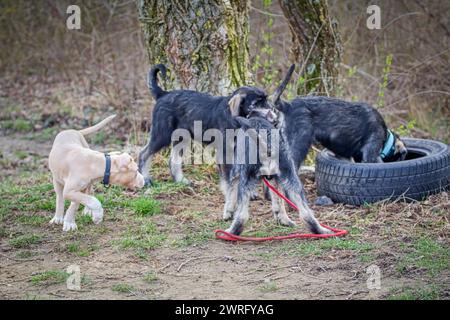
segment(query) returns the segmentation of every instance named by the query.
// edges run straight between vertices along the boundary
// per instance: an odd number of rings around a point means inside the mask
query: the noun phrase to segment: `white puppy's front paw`
[[[56,215],[48,222],[51,224],[63,224],[64,220],[65,219],[61,216],[56,216]]]
[[[92,216],[91,214],[93,222],[96,224],[100,223],[103,219],[103,211],[104,211],[102,207],[99,207],[101,208],[95,210],[91,210]]]
[[[103,208],[101,204],[96,198],[92,198],[90,203],[88,203],[86,207],[91,211],[91,214],[93,222],[96,224],[100,223],[103,219]]]
[[[83,210],[83,213],[81,214],[92,217],[93,215],[93,214],[92,210],[88,207],[85,206]]]
[[[75,222],[64,221],[63,227],[63,231],[67,232],[68,231],[77,230],[77,226]]]

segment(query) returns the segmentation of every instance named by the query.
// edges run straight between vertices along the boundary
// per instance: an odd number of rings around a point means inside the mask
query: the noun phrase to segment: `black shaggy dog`
[[[271,163],[273,159],[258,156],[258,161],[254,163],[246,162],[242,164],[220,164],[221,187],[225,195],[224,220],[234,219],[227,232],[238,235],[243,231],[243,227],[249,216],[249,201],[262,177],[268,177],[277,189],[283,190],[289,198],[298,207],[300,216],[312,233],[330,233],[330,231],[322,227],[315,218],[313,211],[309,208],[302,184],[298,177],[286,138],[280,130],[275,128],[272,122],[258,114],[254,113],[247,118],[235,117],[241,128],[247,132],[254,130],[253,136],[250,132],[245,144],[246,153],[249,153],[249,143],[257,143],[258,148],[264,148],[270,152],[277,151],[278,156],[275,163]],[[287,214],[282,200],[270,190],[270,195],[272,202],[272,210],[275,220],[284,225],[292,226],[296,224],[287,216]],[[279,134],[279,141],[276,146],[271,143],[272,129]],[[260,140],[260,131],[266,132],[266,139]]]
[[[277,101],[276,106],[283,114],[283,129],[291,147],[292,155],[296,168],[299,168],[312,144],[317,142],[334,153],[338,157],[365,163],[373,163],[386,161],[405,160],[407,149],[399,136],[388,129],[382,117],[376,109],[364,103],[343,101],[339,99],[319,96],[306,97],[299,97],[289,102]]]
[[[157,102],[154,108],[149,142],[139,154],[139,170],[145,177],[146,185],[152,184],[148,171],[148,164],[152,156],[163,148],[171,144],[172,133],[177,129],[188,129],[192,137],[194,136],[194,121],[201,121],[202,129],[202,134],[209,129],[217,129],[223,132],[228,128],[233,128],[232,117],[241,116],[245,117],[255,110],[259,110],[269,118],[277,116],[267,95],[263,90],[255,87],[240,87],[231,96],[216,96],[189,90],[164,91],[157,83],[157,75],[160,71],[165,78],[166,70],[165,65],[156,65],[149,70],[148,85],[150,90]],[[170,168],[171,174],[175,181],[189,184],[190,182],[184,177],[181,167],[180,153],[172,152],[170,160]]]

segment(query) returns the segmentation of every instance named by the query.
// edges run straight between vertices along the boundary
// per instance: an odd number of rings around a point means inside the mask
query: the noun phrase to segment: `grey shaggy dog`
[[[298,207],[299,215],[306,224],[311,232],[318,234],[330,233],[330,231],[322,227],[318,222],[308,204],[303,186],[299,178],[284,134],[265,118],[256,114],[252,114],[247,119],[240,117],[235,118],[242,129],[247,131],[255,130],[256,135],[249,134],[245,144],[246,155],[248,154],[250,143],[257,143],[259,149],[263,145],[270,152],[277,147],[278,154],[276,174],[266,175],[267,169],[273,165],[258,156],[257,164],[246,163],[240,164],[219,164],[222,190],[225,196],[225,202],[223,218],[226,220],[233,219],[232,224],[226,231],[230,233],[238,235],[243,231],[244,225],[249,216],[249,201],[257,186],[265,175],[277,189],[284,191],[291,201]],[[272,210],[275,220],[283,225],[292,226],[296,224],[287,216],[283,200],[270,191],[270,195],[272,202]],[[276,130],[279,135],[279,145],[274,147],[271,143],[272,130]],[[267,134],[267,143],[260,143],[260,133],[263,129]]]

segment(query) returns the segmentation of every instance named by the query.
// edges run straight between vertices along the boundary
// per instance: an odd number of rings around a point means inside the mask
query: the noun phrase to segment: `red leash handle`
[[[244,237],[232,234],[222,230],[215,230],[216,238],[228,241],[249,241],[258,242],[280,240],[284,240],[298,238],[323,238],[340,237],[348,234],[348,231],[329,227],[329,226],[323,224],[319,224],[323,227],[334,232],[333,234],[303,234],[295,233],[287,235],[282,236],[260,237]],[[274,187],[264,178],[262,178],[265,185],[280,197],[284,200],[292,207],[298,211],[298,207],[290,200],[286,197]]]

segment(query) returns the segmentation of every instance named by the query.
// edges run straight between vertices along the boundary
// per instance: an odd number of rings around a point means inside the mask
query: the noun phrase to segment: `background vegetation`
[[[120,112],[125,116],[115,123],[123,141],[141,142],[139,133],[148,126],[152,101],[145,84],[148,61],[135,1],[117,1],[107,0],[87,1],[80,3],[82,14],[82,30],[68,31],[65,24],[67,16],[65,10],[71,1],[38,0],[33,2],[6,0],[0,6],[0,42],[4,49],[0,51],[0,104],[3,120],[24,120],[34,128],[49,127],[68,117],[91,120],[101,118],[105,112]],[[339,67],[337,96],[351,100],[362,100],[379,107],[389,123],[395,128],[403,125],[404,133],[419,137],[430,137],[448,142],[449,131],[450,45],[449,17],[450,3],[443,1],[376,1],[381,8],[382,30],[370,30],[366,28],[366,9],[371,1],[329,1],[331,17],[337,21],[342,41],[342,61]],[[275,85],[292,61],[290,55],[291,37],[286,20],[277,1],[251,1],[250,14],[250,54],[252,68],[257,84],[270,89]],[[2,129],[20,130],[24,123],[2,122]],[[301,82],[308,70],[301,65],[297,70],[296,81]],[[293,89],[286,97],[294,96]]]

